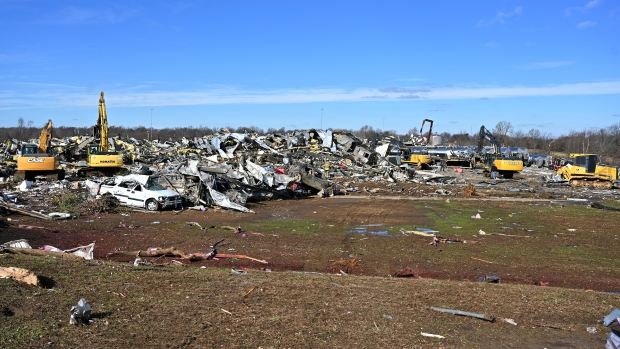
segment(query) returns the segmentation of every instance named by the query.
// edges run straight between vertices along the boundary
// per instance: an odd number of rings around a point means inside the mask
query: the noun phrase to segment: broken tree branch
[[[116,256],[121,256],[144,257],[159,257],[163,256],[172,257],[179,257],[185,259],[189,259],[189,255],[185,254],[184,252],[174,247],[167,248],[160,248],[151,250],[137,251],[116,251],[108,254],[107,257]]]

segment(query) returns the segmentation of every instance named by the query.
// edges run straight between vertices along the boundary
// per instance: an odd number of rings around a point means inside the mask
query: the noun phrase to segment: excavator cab
[[[21,152],[22,156],[38,154],[39,153],[39,149],[37,145],[28,143],[22,145]]]
[[[569,182],[572,187],[588,187],[604,189],[609,189],[616,185],[620,184],[618,180],[618,169],[607,165],[597,164],[598,158],[597,154],[570,154],[569,161],[555,172]]]
[[[574,156],[573,161],[572,161],[575,166],[580,166],[584,168],[586,173],[594,173],[596,172],[597,162],[597,156],[594,154],[590,154],[586,155],[582,155]]]
[[[88,145],[88,155],[95,154],[96,154],[100,153],[98,144],[92,143]]]

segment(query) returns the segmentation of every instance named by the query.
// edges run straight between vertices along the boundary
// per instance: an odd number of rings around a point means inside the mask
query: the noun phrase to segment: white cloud
[[[54,13],[50,13],[35,22],[41,24],[79,24],[110,23],[118,23],[126,21],[135,16],[138,12],[137,10],[125,7],[117,6],[108,6],[104,8],[88,8],[72,6],[67,6]]]
[[[538,62],[526,64],[519,67],[517,68],[524,70],[532,70],[543,69],[554,68],[571,65],[575,63],[568,61],[551,61],[549,62]]]
[[[589,82],[569,84],[540,86],[481,87],[477,86],[447,87],[430,88],[426,87],[407,87],[363,88],[351,90],[339,89],[308,89],[246,90],[221,87],[196,91],[144,91],[140,92],[130,89],[106,91],[105,97],[108,104],[117,107],[140,107],[208,105],[312,103],[319,102],[353,102],[377,100],[387,101],[420,100],[444,100],[558,96],[597,95],[620,95],[620,81],[610,81],[608,82]],[[98,91],[85,91],[85,89],[68,86],[44,85],[39,86],[32,84],[19,92],[14,90],[16,84],[6,84],[12,89],[0,87],[0,110],[40,108],[89,108],[97,105],[99,95]]]
[[[493,48],[498,46],[499,44],[493,41],[489,41],[484,44],[485,47]]]
[[[598,0],[592,0],[588,2],[585,7],[587,9],[589,9],[597,7],[601,4],[602,1]]]
[[[578,24],[577,27],[579,29],[585,29],[593,27],[597,25],[597,23],[596,22],[586,21]]]
[[[495,17],[490,20],[481,20],[478,22],[478,26],[487,26],[497,24],[501,24],[505,23],[506,19],[507,19],[514,16],[519,15],[523,12],[521,7],[515,7],[513,10],[508,12],[500,11],[495,15]]]
[[[564,12],[565,16],[570,16],[575,12],[584,12],[597,7],[603,2],[599,0],[592,0],[587,2],[584,6],[577,6],[566,8]]]

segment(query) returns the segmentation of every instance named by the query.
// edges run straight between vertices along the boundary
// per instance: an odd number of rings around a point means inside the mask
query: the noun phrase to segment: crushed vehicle
[[[126,176],[117,176],[113,178],[107,178],[98,184],[97,189],[97,194],[102,195],[109,193],[118,199],[122,205],[144,208],[150,211],[155,211],[170,207],[178,208],[182,207],[183,199],[177,192],[166,188],[156,181],[156,177],[145,175],[131,174]]]

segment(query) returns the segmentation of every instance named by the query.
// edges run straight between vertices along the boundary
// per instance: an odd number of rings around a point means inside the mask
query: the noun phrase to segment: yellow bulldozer
[[[53,131],[53,127],[52,120],[48,120],[47,125],[42,129],[38,145],[33,143],[23,143],[20,149],[20,154],[16,157],[17,163],[17,168],[13,178],[18,181],[27,180],[33,181],[38,176],[45,176],[47,180],[60,180],[64,178],[65,172],[61,167],[58,159],[48,153],[50,147]]]
[[[588,187],[605,189],[609,189],[619,184],[618,177],[619,168],[598,164],[598,156],[595,154],[570,154],[568,162],[557,170],[556,174],[561,176],[565,180],[569,182],[572,187]]]

